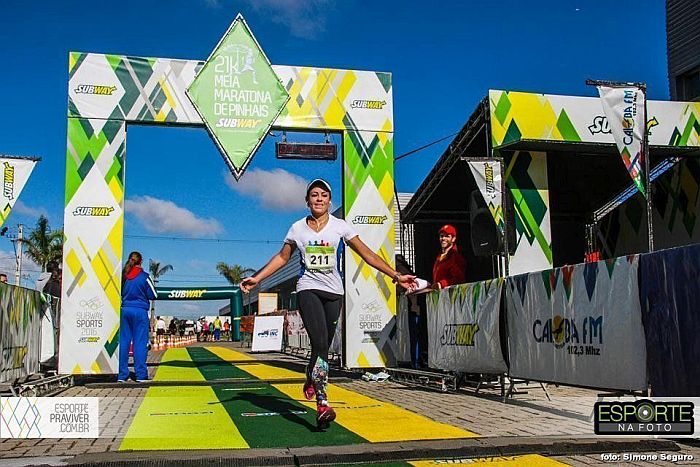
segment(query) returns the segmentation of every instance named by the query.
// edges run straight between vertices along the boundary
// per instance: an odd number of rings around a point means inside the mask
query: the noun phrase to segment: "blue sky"
[[[80,51],[204,60],[240,10],[272,63],[386,71],[393,72],[396,155],[459,130],[489,88],[592,96],[595,90],[584,85],[586,78],[647,82],[651,99],[668,99],[664,2],[650,0],[633,2],[597,1],[448,1],[431,3],[411,1],[190,0],[97,2],[72,0],[32,2],[5,0],[0,7],[0,55],[4,64],[0,79],[0,154],[42,156],[7,224],[12,230],[19,222],[32,227],[40,213],[46,214],[54,228],[63,224],[68,51]],[[303,184],[310,179],[321,175],[339,187],[340,163],[277,161],[273,153],[274,138],[267,139],[238,186],[227,173],[220,155],[204,130],[130,126],[128,131],[127,156],[125,252],[135,249],[176,269],[163,278],[166,285],[223,284],[213,267],[218,260],[258,268],[277,250],[291,221],[303,215]],[[396,163],[397,190],[414,192],[445,148],[447,141]],[[186,310],[188,314],[211,314],[219,303],[164,304],[164,311]],[[11,241],[0,238],[0,268],[13,272]],[[178,241],[137,236],[206,238],[210,241]],[[33,274],[37,269],[31,265],[24,268]]]

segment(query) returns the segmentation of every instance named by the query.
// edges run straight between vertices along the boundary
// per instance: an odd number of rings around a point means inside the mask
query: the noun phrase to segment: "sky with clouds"
[[[7,223],[12,234],[19,222],[32,227],[40,214],[47,215],[53,228],[62,227],[65,171],[67,66],[68,51],[80,51],[205,60],[238,12],[243,14],[272,63],[386,71],[393,72],[396,156],[459,130],[489,88],[594,96],[595,90],[585,85],[586,78],[647,82],[651,99],[668,99],[664,1],[642,0],[633,3],[596,0],[545,0],[534,2],[503,0],[499,2],[447,1],[429,4],[415,1],[245,0],[121,0],[116,4],[74,0],[29,2],[5,0],[0,5],[0,54],[5,65],[0,76],[0,154],[29,155],[42,157]],[[325,177],[336,187],[340,187],[340,162],[284,161],[274,159],[274,143],[280,135],[268,136],[239,183],[227,171],[216,148],[204,129],[133,126],[128,129],[126,181],[125,254],[134,249],[175,269],[161,279],[166,285],[225,284],[214,268],[218,260],[258,268],[278,249],[291,222],[304,215],[303,191],[307,180]],[[448,143],[444,142],[396,163],[397,190],[410,193],[418,187]],[[14,266],[12,242],[0,236],[0,268],[13,274]],[[186,314],[213,314],[220,303],[191,302]],[[320,135],[288,135],[289,140],[318,140]],[[160,304],[165,312],[178,312],[177,304]],[[29,264],[24,270],[36,276],[37,266]]]

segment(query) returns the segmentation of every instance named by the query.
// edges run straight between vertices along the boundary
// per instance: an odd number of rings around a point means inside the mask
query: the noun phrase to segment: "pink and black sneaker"
[[[304,384],[303,389],[304,397],[308,400],[312,400],[314,399],[316,394],[313,382],[309,381],[308,381]]]
[[[328,405],[327,406],[327,401],[324,400],[319,403],[317,407],[317,414],[316,418],[317,424],[317,428],[322,430],[327,429],[332,421],[336,419],[336,414],[334,410]]]

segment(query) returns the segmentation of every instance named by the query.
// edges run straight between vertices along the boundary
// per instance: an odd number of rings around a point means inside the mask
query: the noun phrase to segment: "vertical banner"
[[[486,281],[453,286],[439,291],[430,292],[427,297],[427,312],[429,360],[429,367],[452,371],[499,374],[508,370],[501,349],[499,327],[499,315],[503,278]]]
[[[344,196],[345,220],[355,228],[363,242],[393,267],[395,259],[394,180],[393,171],[393,134],[380,132],[358,132],[346,131],[344,138]],[[394,365],[396,350],[395,334],[396,330],[396,286],[389,277],[371,267],[349,247],[345,254],[345,347],[344,364],[350,368],[384,367]]]
[[[467,161],[470,169],[482,196],[493,217],[496,224],[501,234],[503,234],[505,229],[502,204],[503,194],[501,189],[502,185],[501,165],[498,160],[488,160],[486,161]]]
[[[530,151],[516,151],[506,158],[507,166],[504,176],[509,190],[512,197],[516,231],[515,252],[510,258],[509,265],[509,271],[511,275],[553,268],[553,261],[551,219],[547,167],[547,153]]]
[[[641,193],[645,194],[643,170],[643,137],[646,126],[644,120],[645,94],[640,88],[631,86],[625,87],[618,87],[598,86],[602,107],[607,119],[609,127],[629,175]]]
[[[66,194],[64,216],[64,229],[63,270],[58,369],[61,374],[109,374],[118,372],[119,317],[121,301],[121,263],[123,243],[124,167],[126,136],[126,125],[123,121],[111,120],[69,118],[68,123],[68,148],[66,156]]]
[[[642,323],[638,284],[638,269],[639,259],[637,255],[508,277],[507,282],[507,313],[511,375],[523,379],[620,390],[644,390],[647,386],[645,337]]]
[[[0,165],[3,175],[3,189],[0,195],[0,228],[3,225],[32,172],[37,160],[31,159],[25,159],[6,157],[0,157]]]

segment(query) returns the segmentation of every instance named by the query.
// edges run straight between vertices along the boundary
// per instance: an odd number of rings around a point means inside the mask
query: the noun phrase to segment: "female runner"
[[[346,222],[329,214],[332,193],[330,185],[324,179],[315,179],[307,186],[306,201],[311,214],[294,223],[286,235],[282,249],[270,259],[266,265],[251,277],[244,279],[240,285],[242,292],[247,293],[261,281],[275,272],[287,263],[295,249],[299,248],[301,255],[301,273],[296,287],[300,314],[311,342],[312,351],[306,374],[307,380],[303,388],[306,400],[317,398],[317,426],[322,429],[335,419],[335,412],[329,405],[326,390],[328,379],[328,355],[343,301],[344,288],[337,266],[340,261],[339,248],[343,240],[369,265],[389,276],[402,287],[411,290],[415,288],[415,276],[400,274],[364,244],[351,226]]]

